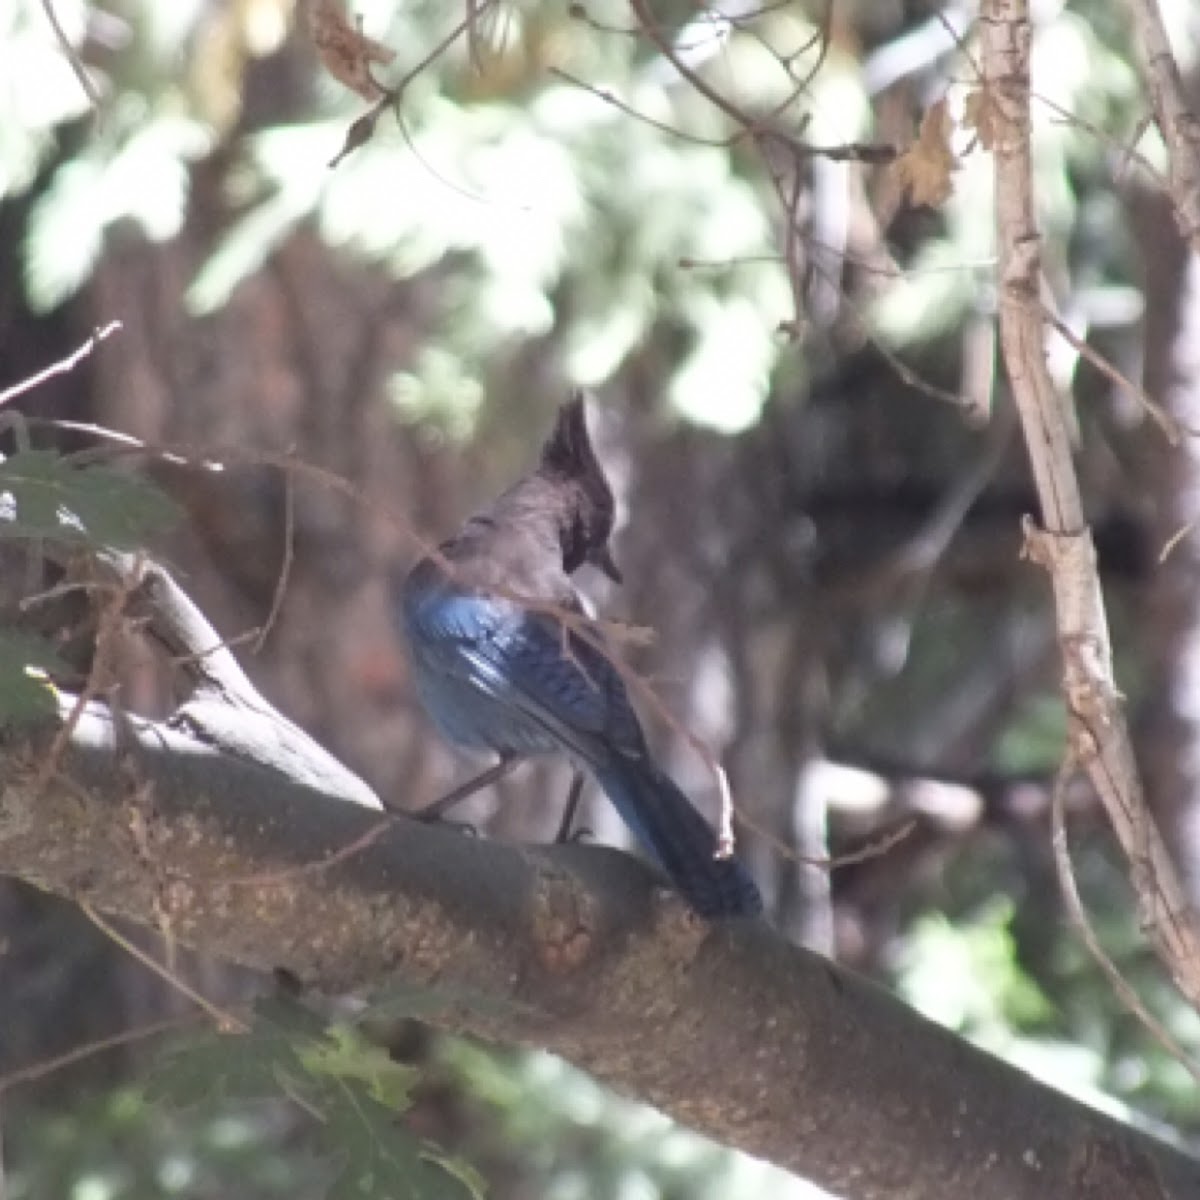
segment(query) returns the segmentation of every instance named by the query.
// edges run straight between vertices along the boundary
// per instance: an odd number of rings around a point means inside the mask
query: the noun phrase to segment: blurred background
[[[356,1],[348,20],[395,54],[374,76],[403,92],[364,145],[331,166],[368,102],[330,77],[309,31],[326,7],[279,0],[0,1],[0,390],[36,373],[115,319],[124,327],[81,364],[21,398],[20,411],[225,455],[219,475],[145,457],[139,464],[184,506],[187,522],[157,546],[270,699],[392,802],[417,808],[466,775],[417,709],[389,615],[389,575],[527,468],[570,386],[593,388],[591,428],[619,498],[622,588],[580,576],[606,615],[652,626],[655,640],[632,655],[670,712],[726,763],[742,821],[740,847],[784,933],[876,977],[922,1011],[1066,1090],[1194,1137],[1200,1125],[1195,1084],[1120,1004],[1064,917],[1049,841],[1049,794],[1065,728],[1046,576],[1020,557],[1020,516],[1037,509],[995,348],[990,161],[965,129],[953,128],[949,195],[913,205],[889,164],[790,154],[750,137],[671,63],[627,3]],[[1200,290],[1155,173],[1163,168],[1117,0],[1035,4],[1035,153],[1049,302],[1073,332],[1184,424],[1200,428]],[[1050,346],[1055,381],[1072,392],[1078,456],[1148,797],[1200,905],[1200,570],[1200,464],[1194,444],[1172,445],[1136,398],[1060,338]],[[955,122],[978,75],[973,6],[885,0],[704,5],[655,0],[652,26],[677,59],[740,110],[816,146],[913,143],[929,109],[944,99]],[[808,1196],[802,1185],[687,1134],[549,1058],[448,1040],[404,1021],[391,1032],[392,1053],[426,1070],[413,1126],[476,1165],[498,1198]],[[11,1198],[319,1196],[299,1116],[285,1105],[169,1114],[140,1091],[148,1049],[117,1048],[3,1092],[4,1165]],[[0,1079],[76,1047],[186,1011],[189,1005],[62,902],[0,881]],[[1124,865],[1087,788],[1069,793],[1075,871],[1098,938],[1175,1037],[1200,1051],[1200,1028],[1141,937]],[[545,840],[556,828],[565,775],[528,767],[463,810],[492,837]],[[676,729],[657,720],[651,736],[678,781],[712,814],[712,778]],[[146,650],[130,649],[127,695],[140,711],[168,712],[172,692]],[[220,965],[181,955],[180,974],[213,998],[241,996],[256,983]],[[1196,84],[1194,5],[1164,3],[1185,74]],[[353,484],[347,493],[264,461],[287,453]],[[99,106],[91,104],[47,21],[50,7],[88,72]],[[585,821],[602,841],[623,842],[616,816],[592,794]],[[98,444],[88,433],[33,426],[38,442],[72,450]],[[877,849],[831,872],[802,863]],[[284,565],[287,589],[261,648],[253,636],[272,614]]]

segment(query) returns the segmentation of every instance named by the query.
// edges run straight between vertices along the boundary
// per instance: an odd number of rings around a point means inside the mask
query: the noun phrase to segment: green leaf
[[[0,725],[30,722],[51,716],[57,712],[57,700],[53,685],[38,673],[68,670],[51,644],[40,637],[14,630],[0,630]]]
[[[323,1141],[336,1150],[341,1170],[329,1193],[329,1200],[432,1200],[481,1200],[484,1190],[476,1173],[463,1163],[449,1159],[397,1124],[391,1111],[363,1094],[356,1095],[344,1083],[344,1102],[330,1104],[324,1111]]]
[[[182,1108],[202,1106],[223,1099],[257,1100],[279,1097],[281,1078],[302,1079],[308,1074],[301,1052],[323,1035],[323,1024],[301,1004],[278,996],[257,1002],[249,1033],[227,1034],[213,1030],[202,1032],[171,1045],[160,1056],[150,1074],[147,1085],[151,1095]]]
[[[223,1034],[213,1031],[198,1034],[172,1046],[158,1060],[148,1079],[148,1090],[153,1099],[181,1109],[202,1108],[223,1100],[261,1100],[280,1096],[280,1078],[303,1075],[304,1069],[293,1050],[290,1036],[265,1029],[258,1029],[248,1034]]]
[[[373,1098],[391,1109],[402,1111],[411,1105],[411,1092],[420,1075],[416,1069],[393,1061],[379,1045],[367,1041],[358,1030],[346,1025],[335,1025],[328,1030],[325,1039],[300,1049],[300,1058],[311,1075],[327,1075],[335,1079],[354,1080],[364,1084]]]
[[[480,1200],[484,1188],[470,1165],[449,1157],[397,1124],[397,1110],[409,1108],[417,1071],[391,1061],[382,1049],[366,1042],[357,1031],[345,1026],[325,1027],[318,1017],[294,1000],[278,997],[257,1004],[249,1033],[240,1035],[202,1034],[179,1043],[160,1057],[147,1084],[151,1097],[185,1109],[211,1105],[214,1100],[291,1098],[314,1118],[313,1132],[326,1157],[336,1164],[336,1179],[328,1196],[334,1200]]]
[[[124,549],[136,548],[148,535],[167,529],[180,519],[179,507],[149,480],[104,466],[75,467],[51,450],[23,451],[0,463],[0,494],[9,493],[13,519],[0,522],[0,537],[42,537],[83,541]]]

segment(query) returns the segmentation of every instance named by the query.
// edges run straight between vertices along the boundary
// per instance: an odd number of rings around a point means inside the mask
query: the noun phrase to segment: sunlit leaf
[[[54,715],[58,708],[55,690],[43,673],[66,671],[66,667],[51,644],[43,639],[25,632],[0,628],[0,725],[35,721]]]
[[[366,1085],[372,1097],[387,1107],[399,1110],[408,1107],[411,1102],[411,1090],[419,1078],[419,1071],[391,1059],[381,1047],[366,1040],[356,1029],[343,1025],[331,1026],[323,1039],[301,1047],[299,1054],[301,1061],[311,1075],[326,1075],[339,1079],[356,1080]]]
[[[54,128],[87,112],[90,103],[44,14],[35,7],[10,1],[0,4],[0,86],[0,199],[24,191],[35,178],[39,166],[55,149]],[[86,35],[88,23],[87,6],[79,0],[63,0],[53,6],[67,43],[77,47]],[[105,81],[93,65],[89,69],[93,83],[103,91]]]
[[[32,208],[24,248],[27,293],[35,309],[51,310],[77,291],[89,277],[102,249],[106,228],[123,219],[133,220],[150,239],[161,241],[176,235],[185,215],[190,176],[188,164],[211,149],[211,136],[200,122],[170,115],[148,120],[142,104],[128,104],[125,119],[131,126],[128,136],[92,141],[84,153],[63,163]]]
[[[149,536],[171,527],[180,517],[178,506],[148,479],[99,465],[75,467],[52,450],[23,451],[0,463],[0,493],[10,496],[11,520],[0,521],[0,537],[45,537],[87,541],[117,548],[135,548]]]
[[[102,175],[101,165],[92,158],[79,158],[63,164],[55,174],[51,184],[34,205],[30,217],[25,246],[26,289],[31,303],[38,312],[50,310],[75,293],[89,276],[100,252],[105,224],[104,211],[97,199]]]

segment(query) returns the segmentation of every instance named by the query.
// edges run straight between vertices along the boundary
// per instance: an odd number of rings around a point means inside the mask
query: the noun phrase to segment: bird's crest
[[[592,447],[586,420],[585,395],[581,390],[576,390],[570,399],[560,406],[555,426],[543,446],[541,453],[541,467],[544,472],[573,478],[597,477],[607,485],[599,462]]]
[[[590,561],[619,583],[620,575],[606,547],[615,515],[615,501],[606,477],[592,446],[586,421],[585,396],[582,390],[576,390],[560,408],[555,425],[542,448],[539,473],[557,484],[569,484],[574,495],[574,519],[564,542],[564,559],[569,573],[586,561]]]

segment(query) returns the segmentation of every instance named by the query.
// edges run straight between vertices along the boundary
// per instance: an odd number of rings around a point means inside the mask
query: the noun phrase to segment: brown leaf
[[[384,92],[371,76],[369,67],[373,64],[388,65],[396,58],[394,51],[366,36],[348,21],[341,0],[313,0],[309,9],[309,32],[323,65],[333,77],[367,101],[382,99]]]
[[[983,86],[970,91],[965,99],[963,127],[974,130],[982,147],[988,151],[993,151],[1005,127],[1011,124],[993,95]]]
[[[917,141],[894,163],[892,170],[901,189],[907,192],[912,205],[937,207],[944,203],[952,191],[952,173],[957,167],[957,161],[950,145],[950,138],[954,124],[944,97],[929,108],[922,121]]]

